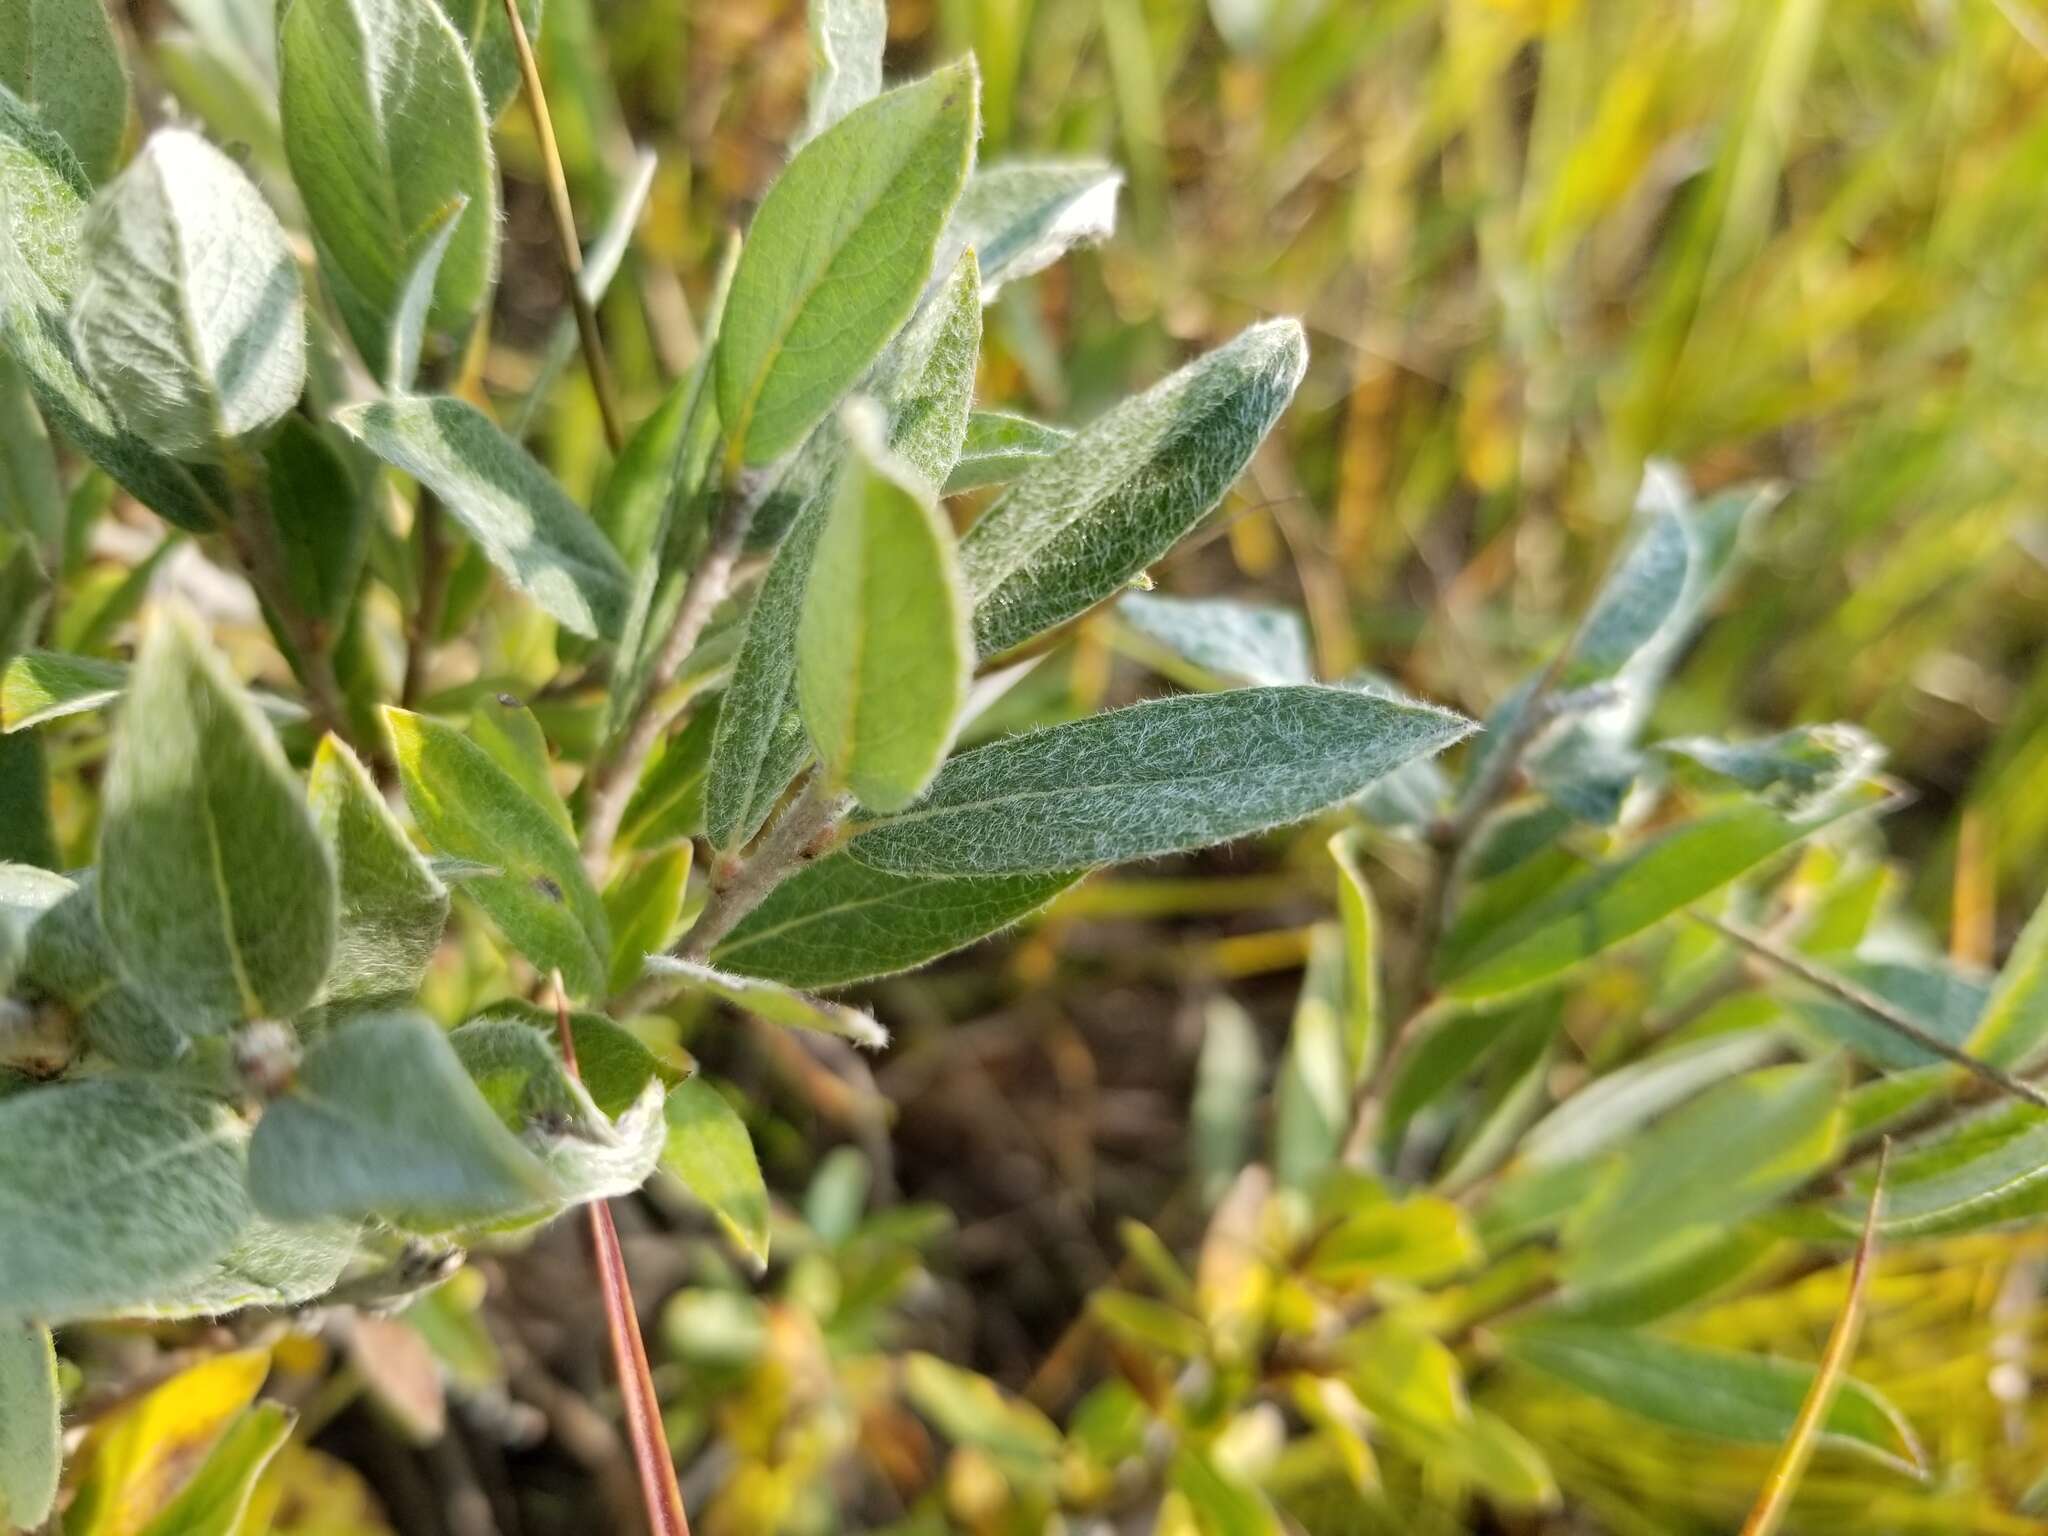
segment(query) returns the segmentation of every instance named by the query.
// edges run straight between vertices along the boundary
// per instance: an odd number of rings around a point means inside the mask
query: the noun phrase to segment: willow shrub
[[[1873,744],[1844,726],[1753,740],[1644,741],[1654,699],[1771,494],[1693,499],[1661,470],[1646,485],[1639,534],[1565,652],[1501,705],[1452,778],[1433,761],[1474,725],[1368,678],[1316,679],[1290,614],[1132,592],[1227,492],[1287,405],[1307,361],[1299,325],[1268,320],[1074,431],[973,407],[982,307],[1004,286],[1109,230],[1118,176],[1093,162],[976,164],[978,78],[971,58],[882,91],[878,6],[818,5],[819,73],[802,139],[717,278],[699,361],[627,436],[592,507],[579,505],[519,441],[566,345],[524,402],[490,402],[465,364],[500,268],[492,119],[518,93],[516,50],[495,7],[456,17],[430,0],[290,0],[276,20],[276,129],[291,205],[196,132],[164,127],[127,157],[125,74],[96,0],[37,0],[24,43],[36,65],[0,94],[0,299],[7,439],[0,829],[0,1043],[0,1492],[18,1525],[42,1520],[60,1481],[52,1329],[97,1319],[213,1316],[400,1294],[461,1252],[671,1173],[765,1262],[769,1201],[736,1111],[626,1025],[687,992],[786,1026],[882,1045],[876,1019],[817,994],[922,964],[1023,919],[1093,870],[1260,833],[1341,807],[1339,920],[1319,939],[1277,1090],[1271,1150],[1254,1158],[1255,1040],[1219,1001],[1192,1113],[1214,1223],[1198,1276],[1135,1236],[1150,1291],[1107,1290],[1090,1314],[1133,1364],[1090,1394],[1066,1428],[929,1355],[905,1359],[894,1386],[966,1455],[932,1517],[990,1461],[1014,1528],[1143,1496],[1205,1530],[1271,1530],[1278,1508],[1382,1497],[1375,1444],[1506,1506],[1554,1496],[1542,1456],[1463,1385],[1474,1329],[1515,1363],[1682,1428],[1767,1442],[1787,1434],[1812,1371],[1783,1361],[1706,1353],[1646,1327],[1744,1272],[1776,1242],[1840,1242],[1867,1198],[1834,1175],[1901,1118],[1943,1124],[2048,1034],[2037,935],[1995,988],[1919,960],[1856,959],[1873,900],[1843,837],[1886,803]],[[89,588],[80,557],[110,482],[248,578],[297,689],[251,694],[195,613],[166,602],[142,613],[131,661],[112,653],[143,584]],[[1074,620],[1119,602],[1125,623],[1202,687],[955,752],[960,730]],[[2037,1115],[2007,1107],[1899,1160],[1891,1228],[1948,1232],[2029,1214],[2040,1201]],[[433,697],[421,686],[451,611],[451,575],[531,604],[558,658],[549,728],[515,697]],[[1548,1109],[1569,983],[1655,933],[1657,1020]],[[418,1004],[451,915],[501,951],[508,995],[448,1030]],[[1435,870],[1406,975],[1381,982],[1368,856],[1407,841]],[[1838,1394],[1826,1435],[1897,1466],[1920,1458],[1901,1416],[1853,1379]],[[1796,1020],[1725,1014],[1754,984],[1740,941],[1809,999]],[[90,864],[68,868],[50,801],[51,761],[71,793],[92,786]],[[403,669],[379,664],[362,615],[380,591],[413,615]],[[260,1466],[284,1428],[254,1407],[216,1453]],[[600,298],[636,209],[628,203],[580,278]],[[1291,1406],[1284,1451],[1260,1447],[1273,1395]]]

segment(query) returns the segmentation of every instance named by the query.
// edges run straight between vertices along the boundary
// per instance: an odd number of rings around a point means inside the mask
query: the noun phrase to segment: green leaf
[[[457,29],[472,61],[489,117],[496,119],[519,92],[522,79],[514,42],[502,0],[438,0]],[[539,49],[543,17],[542,0],[520,0],[519,9],[523,28],[532,47]]]
[[[1287,1528],[1265,1494],[1254,1481],[1201,1446],[1184,1445],[1174,1452],[1168,1471],[1168,1482],[1184,1502],[1198,1536],[1282,1536]]]
[[[797,698],[798,640],[812,560],[852,453],[835,418],[815,432],[790,469],[799,506],[752,607],[721,710],[706,793],[707,830],[721,849],[734,849],[754,835],[804,761],[808,749]],[[905,330],[866,379],[865,390],[889,415],[889,448],[932,484],[943,479],[959,450],[971,404],[980,322],[971,253],[956,268],[948,284]]]
[[[665,949],[678,928],[693,853],[687,840],[655,852],[618,877],[603,895],[613,937],[608,986],[613,995],[625,991],[639,975],[646,958]]]
[[[407,837],[357,756],[331,734],[320,741],[311,770],[307,792],[315,820],[331,851],[338,874],[339,902],[334,958],[321,995],[325,1001],[354,1003],[407,1000],[416,992],[442,936],[449,909],[449,893]]]
[[[17,654],[0,673],[0,732],[14,732],[74,715],[98,710],[117,700],[128,684],[129,669],[122,664],[91,657],[31,649]],[[304,707],[269,693],[255,693],[252,701],[274,725],[298,723],[306,718]]]
[[[977,1448],[1014,1467],[1041,1470],[1058,1459],[1062,1444],[1058,1429],[1037,1409],[1019,1397],[1010,1396],[985,1377],[920,1351],[905,1356],[902,1365],[902,1390],[913,1406],[955,1444]]]
[[[119,1065],[145,1070],[171,1065],[185,1052],[194,1022],[181,1016],[176,1020],[155,1002],[153,993],[122,980],[101,926],[95,875],[89,872],[74,885],[64,880],[65,893],[30,928],[22,976],[34,989],[65,1004],[73,1012],[88,1044]]]
[[[459,333],[483,305],[495,276],[499,223],[496,179],[483,100],[461,40],[440,7],[421,0],[287,0],[278,17],[279,107],[285,150],[319,248],[322,272],[360,354],[375,372],[382,372],[407,280],[441,232],[446,210],[462,199],[468,204],[435,274],[429,324],[438,332]]]
[[[599,498],[593,514],[621,552],[633,579],[607,700],[609,721],[616,730],[645,691],[649,674],[679,611],[690,578],[708,543],[720,492],[713,465],[720,433],[712,394],[711,363],[741,246],[736,234],[724,246],[703,322],[703,348],[693,366],[629,440]],[[710,632],[700,637],[695,654],[705,654],[713,639]]]
[[[1889,1237],[1909,1238],[1988,1230],[2038,1216],[2048,1208],[2048,1121],[2031,1106],[2012,1105],[1970,1119],[1944,1133],[1914,1145],[1894,1160],[1893,1175],[1887,1179],[1881,1229]],[[1860,1212],[1843,1209],[1844,1220],[1853,1224]]]
[[[0,1318],[32,1317],[50,1324],[125,1311],[206,1267],[228,1249],[249,1215],[243,1183],[244,1127],[224,1106],[195,1091],[152,1078],[104,1077],[35,1088],[0,1100]]]
[[[1569,1097],[1522,1137],[1521,1158],[1532,1169],[1557,1167],[1597,1153],[1710,1086],[1760,1066],[1785,1046],[1777,1031],[1763,1029],[1679,1043],[1640,1062],[1624,1066],[1600,1076]]]
[[[1004,285],[1043,270],[1071,250],[1100,244],[1114,232],[1122,172],[1102,161],[1017,160],[978,168],[967,182],[940,248],[939,262],[942,270],[964,249],[976,249],[981,261],[983,303],[993,299]]]
[[[305,320],[298,267],[275,215],[242,170],[204,139],[184,129],[162,129],[152,135],[136,158],[94,201],[81,232],[84,267],[70,306],[70,336],[85,373],[127,429],[180,458],[211,458],[219,446],[265,428],[295,406],[305,380]]]
[[[1070,869],[1188,850],[1294,822],[1352,795],[1401,764],[1441,749],[1468,734],[1469,722],[1433,706],[1335,687],[1296,686],[1161,698],[1081,721],[1005,739],[955,757],[910,810],[860,827],[848,850],[866,864],[904,874],[983,875]]]
[[[603,990],[610,944],[605,914],[569,836],[488,754],[447,725],[424,716],[387,708],[384,714],[392,735],[406,799],[429,844],[440,852],[488,866],[499,873],[474,878],[463,887],[521,953],[543,971],[559,967],[571,992],[588,997]]]
[[[1040,423],[1023,416],[996,410],[974,410],[969,418],[965,438],[957,462],[944,483],[943,493],[949,496],[970,490],[1012,481],[1031,471],[1040,461],[1055,454],[1073,435],[1066,429]]]
[[[0,729],[18,731],[109,705],[127,684],[127,668],[86,655],[64,655],[58,651],[24,651],[9,662],[0,678]]]
[[[805,866],[780,884],[714,948],[711,958],[723,969],[807,989],[830,988],[914,968],[1012,925],[1041,907],[1081,877],[1077,870],[985,878],[952,878],[894,874],[871,867],[841,851]]]
[[[1874,775],[1884,759],[1883,747],[1858,727],[1844,723],[1800,727],[1755,741],[1733,742],[1701,737],[1659,742],[1659,750],[1679,758],[1695,778],[1734,785],[1793,817],[1820,813],[1848,787]]]
[[[1188,665],[1172,669],[1178,679],[1196,686],[1215,686],[1218,679],[1265,685],[1305,684],[1315,680],[1306,621],[1298,611],[1283,607],[1243,603],[1227,599],[1187,599],[1132,590],[1119,599],[1114,612],[1120,624],[1156,652],[1190,665],[1195,675],[1187,678]]]
[[[1389,1202],[1369,1206],[1339,1221],[1312,1249],[1305,1264],[1307,1274],[1325,1283],[1352,1287],[1381,1277],[1424,1285],[1443,1282],[1474,1265],[1483,1255],[1461,1207],[1438,1197],[1418,1195],[1397,1203]]]
[[[67,333],[66,314],[79,273],[79,236],[91,187],[65,144],[11,93],[0,87],[0,176],[8,188],[9,217],[0,232],[0,333],[47,420],[136,497],[173,524],[199,532],[215,526],[228,502],[225,487],[216,472],[184,465],[118,425],[107,403],[82,376]]]
[[[1298,322],[1281,320],[1260,324],[1101,417],[1019,481],[990,507],[961,540],[961,568],[976,599],[975,635],[983,656],[1003,653],[1116,594],[1184,535],[1222,499],[1291,398],[1306,365],[1306,342]]]
[[[544,1165],[507,1130],[469,1080],[442,1030],[417,1013],[366,1014],[320,1036],[308,1049],[290,1089],[268,1104],[249,1147],[249,1189],[258,1209],[275,1220],[291,1222],[376,1217],[413,1230],[440,1231],[501,1219],[556,1202],[562,1193]]]
[[[813,69],[805,122],[790,147],[794,150],[826,130],[881,92],[883,55],[887,37],[886,0],[809,0],[808,15]]]
[[[189,617],[161,614],[147,633],[126,700],[108,776],[100,848],[99,902],[105,933],[121,968],[179,1016],[220,1027],[235,1019],[288,1018],[311,1000],[326,974],[336,938],[336,875],[304,797],[271,731]]]
[[[429,238],[420,251],[401,288],[390,321],[388,342],[382,375],[387,393],[401,395],[413,393],[426,340],[435,289],[443,262],[468,209],[467,197],[458,196],[437,212]],[[502,14],[501,6],[491,5],[492,12]]]
[[[298,1417],[294,1411],[274,1402],[260,1402],[247,1409],[231,1424],[176,1496],[142,1530],[141,1536],[234,1536],[241,1530],[259,1478],[289,1436]]]
[[[570,1031],[581,1083],[598,1109],[609,1118],[618,1119],[639,1100],[651,1079],[673,1086],[683,1075],[664,1064],[631,1030],[602,1014],[578,1010],[570,1013]],[[496,1001],[476,1016],[482,1020],[510,1019],[537,1033],[554,1050],[559,1027],[554,1011],[518,998]]]
[[[1642,651],[1653,643],[1680,612],[1692,563],[1692,546],[1684,513],[1668,505],[1650,508],[1644,526],[1610,573],[1583,621],[1559,682],[1566,687],[1578,687],[1617,676]]]
[[[1678,826],[1616,862],[1589,870],[1522,911],[1475,955],[1461,954],[1454,969],[1439,977],[1446,997],[1465,1002],[1494,1001],[1553,982],[1612,946],[1630,938],[1725,885],[1777,853],[1797,844],[1849,809],[1867,808],[1884,797],[1874,786],[1865,786],[1821,819],[1794,820],[1761,805],[1738,805]]]
[[[1348,1130],[1353,1070],[1346,1054],[1342,1016],[1344,954],[1339,929],[1324,923],[1313,930],[1309,954],[1274,1092],[1272,1159],[1274,1177],[1284,1188],[1300,1190],[1312,1186],[1336,1161]]]
[[[2043,899],[2014,943],[1968,1043],[1973,1055],[2008,1068],[2031,1064],[2048,1036],[2048,898]],[[0,709],[4,709],[4,695],[0,695]]]
[[[301,414],[288,416],[264,447],[269,489],[268,512],[277,535],[287,585],[300,612],[338,634],[347,627],[367,552],[372,519],[371,502],[350,465],[325,432]]]
[[[1986,1004],[1987,990],[1978,977],[1938,961],[1862,961],[1848,958],[1824,969],[1884,1000],[1923,1026],[1927,1032],[1957,1047],[1971,1036]],[[1908,1071],[1937,1064],[1944,1058],[1872,1019],[1860,1009],[1799,986],[1795,1008],[1827,1040],[1843,1043],[1862,1059],[1889,1071]]]
[[[462,1025],[449,1036],[449,1043],[495,1114],[546,1165],[566,1198],[578,1201],[622,1195],[637,1189],[653,1171],[663,1147],[663,1084],[649,1075],[638,1094],[621,1112],[616,1126],[602,1113],[585,1087],[568,1073],[551,1035],[515,1017],[484,1017]]]
[[[35,1324],[0,1324],[0,1518],[21,1529],[35,1529],[48,1517],[56,1494],[63,1459],[57,1362],[50,1330]]]
[[[769,1210],[767,1194],[753,1146],[742,1121],[723,1094],[700,1078],[692,1078],[671,1088],[663,1111],[668,1130],[661,1165],[710,1210],[737,1244],[761,1265],[767,1262],[769,1241]]]
[[[831,788],[848,788],[876,810],[897,810],[915,799],[931,780],[951,745],[974,661],[950,528],[913,469],[887,454],[875,416],[850,409],[844,424],[855,445],[854,462],[842,479],[813,560],[798,635],[797,691],[802,718]]]
[[[553,780],[553,757],[539,721],[529,708],[509,693],[486,693],[478,699],[470,715],[469,735],[534,803],[547,813],[566,836],[574,837],[574,821]]]
[[[33,107],[64,140],[94,183],[102,181],[114,170],[127,129],[131,91],[116,38],[102,0],[20,0],[0,14],[0,83]]]
[[[1501,1335],[1508,1358],[1646,1419],[1689,1432],[1743,1443],[1776,1445],[1790,1433],[1815,1369],[1801,1362],[1708,1349],[1643,1334],[1596,1328],[1547,1325],[1517,1328]],[[1917,1440],[1898,1411],[1872,1388],[1853,1378],[1845,1378],[1825,1423],[1822,1439],[1903,1471],[1916,1471],[1924,1464]]]
[[[693,711],[683,730],[666,739],[659,754],[636,787],[620,825],[619,845],[626,848],[652,848],[672,840],[693,838],[703,833],[705,818],[705,785],[720,702],[715,697]],[[0,711],[5,707],[4,677],[0,677]]]
[[[1379,949],[1380,920],[1370,886],[1365,877],[1362,854],[1363,830],[1352,827],[1333,835],[1326,846],[1338,871],[1338,903],[1343,930],[1345,959],[1344,1016],[1346,1050],[1355,1082],[1367,1076],[1375,1063],[1381,1027],[1382,996]]]
[[[1214,1207],[1250,1159],[1258,1099],[1264,1085],[1265,1061],[1256,1024],[1234,999],[1220,993],[1207,1001],[1202,1011],[1203,1033],[1190,1109],[1190,1160],[1200,1178],[1204,1207]]]
[[[675,982],[683,990],[707,994],[771,1023],[839,1036],[869,1049],[882,1049],[888,1042],[888,1032],[870,1015],[858,1009],[813,997],[777,983],[729,973],[695,961],[664,954],[647,957],[644,969],[645,976]]]
[[[1649,1131],[1615,1148],[1608,1173],[1593,1198],[1575,1210],[1564,1237],[1564,1277],[1573,1284],[1607,1283],[1655,1264],[1669,1246],[1692,1240],[1705,1230],[1721,1230],[1765,1207],[1829,1161],[1843,1134],[1841,1065],[1836,1060],[1824,1060],[1802,1065],[1765,1069],[1725,1082],[1689,1103]]]
[[[216,1317],[247,1307],[295,1308],[332,1290],[359,1249],[360,1228],[353,1222],[281,1225],[252,1214],[228,1250],[200,1271],[154,1293],[132,1311],[143,1317],[172,1320],[199,1317]]]
[[[4,350],[0,350],[0,527],[10,526],[27,537],[32,547],[40,551],[46,567],[58,555],[66,533],[67,509],[52,443],[29,390],[27,378]]]
[[[32,736],[0,737],[0,859],[51,867],[59,862],[55,831],[51,818],[48,769],[41,741]]]
[[[449,397],[411,397],[358,404],[336,411],[333,418],[386,463],[412,476],[435,494],[475,540],[492,565],[567,628],[589,637],[617,640],[624,624],[630,579],[618,556],[596,525],[532,457],[469,404]]]
[[[930,271],[939,236],[965,179],[976,133],[976,78],[969,60],[869,101],[801,149],[762,202],[740,259],[714,363],[720,413],[735,462],[765,464],[795,446],[859,378],[910,313]]]

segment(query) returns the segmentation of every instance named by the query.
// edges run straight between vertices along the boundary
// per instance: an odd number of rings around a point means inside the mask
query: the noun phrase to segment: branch
[[[1821,967],[1767,935],[1732,921],[1695,910],[1689,916],[1753,955],[1858,1012],[1915,1045],[1966,1070],[2003,1093],[2048,1110],[2048,1093],[1949,1042],[1885,999],[1849,979]]]
[[[594,762],[585,780],[584,861],[594,881],[601,881],[627,805],[648,757],[674,717],[661,708],[661,700],[696,646],[713,613],[725,599],[758,503],[730,485],[722,498],[710,541],[687,581],[675,617],[617,743]]]
[[[689,1527],[665,1433],[618,1235],[606,1200],[598,1199],[588,1203],[593,1252],[599,1275],[615,1369],[630,1439],[644,1497],[651,1536],[689,1536]],[[559,1040],[569,1075],[580,1080],[566,993],[558,970],[552,976]]]
[[[815,845],[851,807],[851,796],[826,789],[821,772],[814,769],[803,787],[729,882],[715,887],[701,915],[685,937],[679,951],[685,958],[700,959],[805,859]]]
[[[516,0],[502,0],[518,60],[541,154],[555,231],[568,277],[567,285],[588,373],[611,452],[617,456],[624,444],[624,429],[594,309],[581,284],[582,254],[564,169],[537,65]]]

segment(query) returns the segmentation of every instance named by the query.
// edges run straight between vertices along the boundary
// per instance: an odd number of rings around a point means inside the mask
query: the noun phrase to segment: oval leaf
[[[173,1012],[220,1028],[233,1020],[289,1017],[310,1001],[327,972],[336,930],[337,876],[304,797],[272,732],[192,623],[180,614],[165,614],[149,630],[125,701],[108,778],[100,848],[99,904],[106,935],[123,972]]]
[[[723,1095],[700,1077],[677,1084],[668,1094],[664,1114],[668,1130],[661,1165],[707,1206],[741,1248],[764,1265],[769,1247],[769,1202],[755,1152],[743,1122]]]
[[[154,133],[132,163],[95,199],[82,234],[85,269],[72,302],[69,328],[80,363],[127,429],[180,457],[210,457],[220,442],[235,440],[273,423],[296,404],[305,379],[305,324],[298,268],[278,221],[255,187],[233,162],[195,133],[172,129]]]
[[[768,193],[750,228],[723,323],[715,364],[718,404],[733,456],[748,464],[764,464],[795,446],[859,378],[910,313],[930,271],[940,234],[964,183],[975,137],[977,81],[971,61],[963,61],[866,103],[802,149]]]
[[[14,0],[0,15],[0,83],[37,109],[44,121],[62,136],[92,181],[103,181],[114,169],[126,133],[130,101],[129,81],[103,0]]]

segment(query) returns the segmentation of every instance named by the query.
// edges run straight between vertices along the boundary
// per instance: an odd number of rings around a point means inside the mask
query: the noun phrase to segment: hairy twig
[[[680,952],[685,958],[700,959],[784,879],[794,871],[851,806],[850,796],[827,789],[821,774],[814,770],[794,800],[789,804],[730,881],[715,886],[705,908],[682,942]]]
[[[725,600],[755,512],[755,499],[729,485],[720,504],[709,541],[686,583],[675,616],[614,746],[600,755],[585,778],[583,856],[594,880],[601,880],[627,804],[654,747],[672,721],[661,702],[720,604]]]
[[[652,1536],[689,1536],[689,1528],[668,1446],[617,1231],[607,1201],[599,1198],[587,1204],[593,1251],[598,1270],[617,1379]],[[552,976],[559,1041],[570,1077],[579,1077],[566,993],[558,970]]]
[[[2048,1110],[2048,1093],[1942,1038],[1903,1010],[1851,980],[1819,966],[1769,935],[1730,920],[1695,910],[1688,914],[1742,949],[1822,993],[1851,1008],[1918,1047],[1959,1066],[2005,1094]]]
[[[534,54],[515,0],[504,0],[504,7],[540,149],[556,236],[567,273],[567,286],[578,329],[583,354],[609,446],[615,455],[622,449],[625,436],[621,416],[593,306],[581,287],[582,254],[566,177]]]

